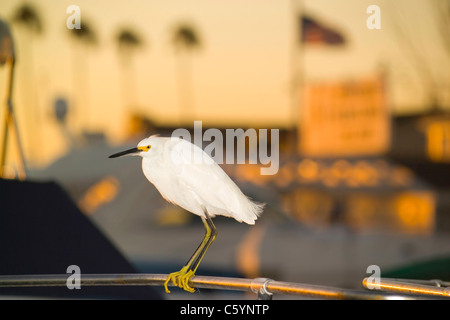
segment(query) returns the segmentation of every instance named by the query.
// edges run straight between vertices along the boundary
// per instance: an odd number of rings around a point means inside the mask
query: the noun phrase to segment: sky
[[[59,97],[68,100],[71,119],[69,125],[73,131],[87,130],[104,132],[110,141],[116,144],[122,141],[127,115],[126,103],[130,103],[133,111],[146,115],[159,124],[180,125],[180,111],[184,105],[180,95],[178,67],[181,63],[171,43],[171,34],[178,23],[187,22],[196,28],[201,41],[201,47],[188,58],[192,79],[192,102],[195,119],[203,121],[203,126],[214,126],[274,128],[287,127],[291,122],[291,96],[293,20],[292,8],[299,2],[302,11],[344,34],[348,44],[338,48],[307,46],[302,49],[301,67],[305,82],[339,81],[368,76],[384,70],[388,75],[390,107],[393,113],[409,113],[424,110],[429,102],[423,78],[419,69],[425,64],[439,82],[441,95],[448,95],[450,62],[449,53],[443,50],[430,6],[437,1],[419,0],[303,0],[190,0],[132,0],[128,1],[94,0],[75,1],[57,0],[27,1],[37,9],[43,21],[44,33],[32,38],[16,25],[11,26],[17,50],[17,65],[14,100],[27,156],[42,166],[67,151],[67,145],[53,114],[54,101]],[[136,80],[135,101],[124,102],[123,79],[114,36],[123,25],[138,31],[145,45],[130,60]],[[87,51],[76,46],[67,35],[67,6],[78,5],[81,11],[81,20],[91,24],[100,43]],[[366,25],[369,14],[365,12],[371,4],[379,5],[381,12],[381,30],[369,30]],[[15,0],[0,0],[0,18],[8,21],[22,2]],[[0,72],[0,88],[5,87],[7,81],[5,67]],[[415,47],[424,61],[417,63]],[[75,90],[86,90],[80,95],[74,95]],[[4,90],[0,94],[0,101],[4,101]]]

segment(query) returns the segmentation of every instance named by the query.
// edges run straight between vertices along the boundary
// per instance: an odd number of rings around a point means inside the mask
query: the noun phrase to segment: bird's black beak
[[[115,158],[127,155],[131,155],[136,154],[143,151],[136,147],[131,149],[130,149],[120,152],[114,154],[109,156],[109,158]]]

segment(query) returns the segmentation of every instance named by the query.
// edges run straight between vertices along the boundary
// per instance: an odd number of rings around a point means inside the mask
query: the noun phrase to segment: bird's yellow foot
[[[174,285],[179,287],[187,291],[192,293],[196,290],[188,284],[190,280],[194,275],[194,271],[190,270],[185,266],[180,271],[171,273],[168,277],[164,284],[166,293],[171,293],[168,289],[167,285],[171,280]]]

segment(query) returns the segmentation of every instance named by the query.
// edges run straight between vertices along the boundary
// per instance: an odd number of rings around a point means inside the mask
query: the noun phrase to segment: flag
[[[344,45],[346,42],[345,38],[342,33],[338,31],[325,26],[309,16],[304,15],[300,17],[301,36],[300,40],[304,43],[309,44],[318,44],[335,46],[338,45]]]

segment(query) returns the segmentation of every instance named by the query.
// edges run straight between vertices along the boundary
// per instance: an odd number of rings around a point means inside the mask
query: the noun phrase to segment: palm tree
[[[144,43],[140,36],[133,30],[126,28],[122,28],[116,35],[115,40],[117,45],[121,68],[121,76],[120,76],[123,95],[123,103],[125,107],[135,105],[137,102],[137,86],[135,65],[133,65],[133,54],[140,48],[144,46]]]
[[[11,18],[12,22],[22,29],[24,38],[22,42],[24,48],[21,52],[25,62],[25,69],[28,75],[22,79],[26,80],[27,94],[23,96],[26,97],[25,104],[32,116],[27,118],[26,122],[29,129],[27,133],[28,143],[31,150],[30,154],[37,155],[40,149],[35,147],[39,144],[32,143],[32,139],[40,139],[40,126],[39,122],[41,118],[37,109],[37,95],[34,65],[34,57],[33,50],[35,37],[41,35],[43,32],[43,27],[41,19],[36,9],[32,6],[28,4],[23,4],[18,7]]]
[[[178,55],[177,74],[179,89],[180,117],[181,122],[191,121],[195,118],[193,85],[192,62],[191,54],[196,50],[201,47],[201,41],[195,28],[191,25],[187,23],[180,23],[174,30],[172,37],[172,43],[175,49],[175,53]],[[189,112],[192,119],[189,119]]]
[[[41,34],[43,30],[42,23],[37,12],[34,7],[28,4],[24,4],[18,8],[12,17],[12,21],[18,24],[23,25],[32,33],[37,34]]]
[[[90,120],[90,98],[89,69],[88,57],[90,49],[98,44],[98,39],[90,24],[85,22],[84,18],[80,25],[81,29],[67,29],[73,42],[72,56],[73,60],[73,85],[74,95],[73,110],[78,110],[78,121],[81,123],[85,119]],[[81,100],[83,105],[80,109],[79,97],[84,96]],[[81,110],[85,109],[85,116],[83,117]]]
[[[98,40],[95,34],[95,33],[91,27],[90,24],[84,22],[84,19],[80,26],[80,29],[75,28],[73,29],[68,29],[71,35],[73,35],[74,39],[76,39],[81,42],[88,45],[96,45],[98,42]]]

